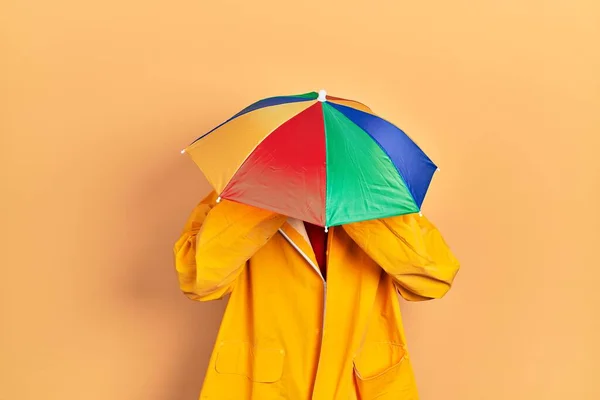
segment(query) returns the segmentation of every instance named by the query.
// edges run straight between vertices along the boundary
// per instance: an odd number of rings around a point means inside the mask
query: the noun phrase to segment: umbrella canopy
[[[399,128],[377,116],[365,105],[355,101],[329,96],[323,91],[304,94],[268,98],[254,103],[190,144],[185,150],[202,171],[221,198],[243,203],[272,211],[326,227],[419,212],[433,175],[437,168],[427,155]]]

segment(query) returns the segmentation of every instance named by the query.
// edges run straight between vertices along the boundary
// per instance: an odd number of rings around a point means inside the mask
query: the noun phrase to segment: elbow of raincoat
[[[460,267],[459,263],[446,243],[438,230],[426,217],[415,214],[410,214],[397,217],[363,222],[350,225],[345,229],[356,243],[387,273],[391,276],[398,292],[408,301],[422,301],[441,298],[448,292]]]
[[[189,232],[185,232],[177,242],[175,246],[175,265],[179,281],[179,285],[181,290],[185,296],[192,300],[199,301],[208,301],[220,299],[231,292],[236,277],[243,268],[243,265],[233,269],[213,268],[205,268],[199,267],[196,261],[197,254],[196,249],[196,245],[198,230]]]
[[[185,296],[192,300],[199,301],[206,301],[218,299],[230,292],[230,287],[215,279],[211,280],[202,277],[203,271],[198,269],[196,261],[196,247],[198,236],[205,220],[210,212],[216,206],[216,194],[213,192],[199,203],[194,209],[188,219],[181,235],[174,246],[175,266],[181,290]]]
[[[277,214],[249,206],[224,200],[217,204],[217,196],[214,192],[197,205],[189,218],[179,239],[174,246],[175,264],[181,289],[188,298],[200,301],[205,301],[219,299],[231,292],[239,276],[249,260],[278,230],[285,223],[285,217]]]
[[[180,278],[180,286],[185,296],[194,301],[206,301],[219,300],[231,292],[236,281],[237,273],[236,276],[229,280],[223,279],[196,279],[196,282],[186,286]],[[244,267],[240,267],[237,271],[241,271]]]
[[[391,274],[397,290],[404,299],[411,302],[432,300],[433,299],[439,299],[445,296],[451,288],[454,279],[459,269],[459,264],[443,265],[438,265],[421,268],[420,272],[414,272],[395,275]]]

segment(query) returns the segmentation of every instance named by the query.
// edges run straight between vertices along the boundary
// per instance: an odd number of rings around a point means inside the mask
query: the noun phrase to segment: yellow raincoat
[[[217,204],[214,192],[196,207],[174,249],[181,289],[190,299],[202,301],[217,299],[231,293],[200,396],[200,400],[372,400],[416,400],[418,396],[406,344],[396,291],[409,301],[419,301],[442,297],[449,289],[459,268],[459,264],[436,229],[427,219],[416,214],[331,228],[328,246],[327,282],[323,279],[302,223],[274,213],[224,200]]]

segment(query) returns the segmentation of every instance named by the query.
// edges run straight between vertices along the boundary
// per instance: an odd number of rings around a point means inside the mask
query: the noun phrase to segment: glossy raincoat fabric
[[[192,300],[209,301],[231,294],[209,364],[200,398],[208,400],[358,400],[415,400],[418,396],[400,314],[397,292],[410,302],[442,297],[449,289],[459,268],[459,264],[434,226],[424,217],[414,214],[332,228],[329,232],[327,281],[322,278],[302,222],[256,208],[224,200],[217,204],[214,192],[196,207],[175,247],[176,267],[182,291]]]

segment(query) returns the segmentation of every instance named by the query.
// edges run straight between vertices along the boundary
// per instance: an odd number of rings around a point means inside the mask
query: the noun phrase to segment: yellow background
[[[403,305],[409,343],[423,400],[591,400],[600,398],[598,327],[600,299],[599,223],[600,185],[600,3],[592,0],[520,1],[209,1],[55,1],[3,0],[0,7],[0,160],[1,164],[0,399],[5,400],[195,400],[225,303],[194,304],[179,293],[170,250],[189,212],[208,188],[196,166],[178,151],[195,138],[258,98],[327,88],[330,94],[360,100],[407,130],[440,166],[423,210],[439,227],[463,264],[452,292],[443,301]]]

